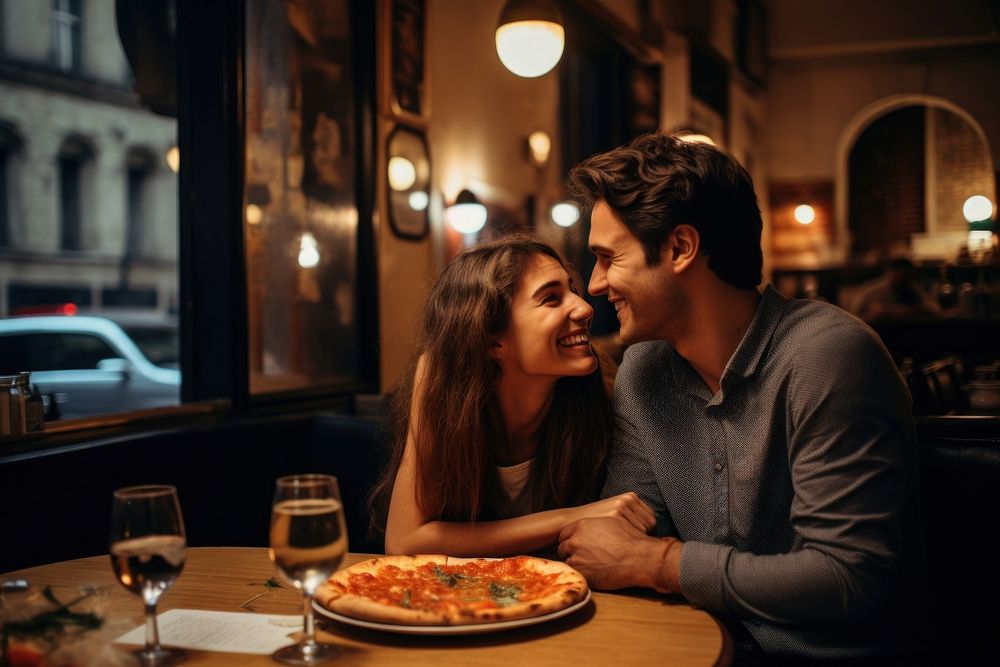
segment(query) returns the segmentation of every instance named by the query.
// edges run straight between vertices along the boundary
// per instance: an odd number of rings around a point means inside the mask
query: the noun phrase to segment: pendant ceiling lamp
[[[554,0],[508,0],[501,13],[495,37],[497,53],[504,66],[516,75],[527,78],[539,77],[550,71],[560,61],[565,42],[565,34],[561,15]]]

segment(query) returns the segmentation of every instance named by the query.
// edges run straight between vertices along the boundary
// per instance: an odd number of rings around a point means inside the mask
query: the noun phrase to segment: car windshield
[[[136,344],[147,359],[154,364],[161,367],[175,369],[179,367],[179,339],[178,332],[176,328],[133,325],[122,327],[128,335]]]

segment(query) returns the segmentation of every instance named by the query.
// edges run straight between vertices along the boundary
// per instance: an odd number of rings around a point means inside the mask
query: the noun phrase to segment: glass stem
[[[159,648],[159,643],[158,628],[156,614],[156,605],[147,603],[145,606],[146,618],[145,647],[147,651],[152,651]]]
[[[313,595],[310,593],[303,593],[304,607],[303,613],[304,619],[303,636],[301,644],[311,647],[316,645],[315,636],[314,620],[312,604]]]

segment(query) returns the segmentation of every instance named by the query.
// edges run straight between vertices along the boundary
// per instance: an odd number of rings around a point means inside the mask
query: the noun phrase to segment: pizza
[[[444,626],[487,623],[539,616],[566,608],[584,599],[589,591],[583,576],[565,563],[527,556],[499,559],[462,559],[439,555],[401,555],[379,557],[360,562],[337,572],[316,591],[315,600],[326,609],[349,617],[391,624]]]

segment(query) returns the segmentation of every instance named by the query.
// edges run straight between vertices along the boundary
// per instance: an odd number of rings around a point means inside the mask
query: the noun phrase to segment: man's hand
[[[559,535],[559,553],[569,565],[583,574],[593,589],[615,589],[635,586],[651,588],[667,593],[679,592],[679,566],[683,543],[674,538],[660,539],[648,536],[621,518],[601,517],[580,520],[564,528]]]

